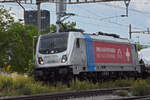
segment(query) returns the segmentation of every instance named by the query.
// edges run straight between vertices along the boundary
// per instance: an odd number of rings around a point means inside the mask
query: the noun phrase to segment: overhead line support
[[[146,31],[132,31],[132,28],[130,23],[129,28],[129,38],[132,39],[132,34],[135,33],[150,34],[150,31],[148,27]]]
[[[41,1],[37,2],[37,11],[38,9],[37,13],[38,17],[37,16],[38,29],[38,37],[40,35],[41,29],[41,15],[40,6],[41,2],[39,2]]]

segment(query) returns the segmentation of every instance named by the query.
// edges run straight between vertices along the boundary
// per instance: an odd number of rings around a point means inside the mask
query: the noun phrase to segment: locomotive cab
[[[36,64],[37,66],[35,70],[34,76],[39,79],[41,77],[43,81],[43,76],[46,77],[46,80],[52,80],[51,76],[59,76],[60,74],[65,77],[69,72],[70,74],[71,72],[70,77],[72,73],[72,69],[71,67],[73,59],[72,54],[75,42],[78,42],[78,47],[79,45],[79,39],[76,38],[76,35],[82,34],[78,32],[62,32],[60,33],[52,33],[39,36],[36,49]],[[55,80],[57,80],[56,78]],[[58,80],[60,80],[59,78]]]
[[[38,41],[36,57],[38,68],[45,68],[58,66],[62,65],[62,66],[67,64],[67,55],[68,57],[67,51],[68,47],[67,49],[68,41],[68,33],[54,33],[52,34],[48,34],[40,36],[39,40]]]

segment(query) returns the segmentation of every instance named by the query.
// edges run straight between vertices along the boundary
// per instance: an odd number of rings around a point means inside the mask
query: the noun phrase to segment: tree
[[[14,22],[14,20],[10,13],[1,6],[0,9],[0,67],[5,67],[9,65],[11,65],[11,71],[22,72],[27,72],[31,64],[30,65],[32,58],[32,44],[33,36],[37,34],[37,28],[34,26],[28,25],[24,25],[20,23],[16,22]]]
[[[147,46],[142,46],[144,45],[137,44],[137,48],[139,52],[141,49],[147,48]]]
[[[52,25],[48,27],[43,31],[42,30],[41,34],[51,33],[55,33],[56,31],[56,25],[52,24]]]
[[[9,11],[3,8],[5,7],[1,6],[0,7],[0,32],[3,32],[9,29],[12,24],[14,23],[14,19],[11,15]]]
[[[32,53],[33,47],[32,49],[33,45],[32,43],[33,39],[33,35],[34,37],[37,33],[37,28],[33,26],[29,25],[23,25],[19,23],[14,23],[8,31],[9,37],[9,42],[10,42],[8,47],[11,52],[11,59],[12,57],[10,64],[11,62],[12,67],[12,71],[23,72],[27,72],[30,66],[29,66],[30,64],[31,59],[32,61],[32,57],[33,51]]]
[[[14,20],[12,16],[11,15],[8,10],[5,10],[3,6],[0,6],[0,67],[7,66],[8,62],[9,62],[9,58],[8,54],[9,52],[7,48],[8,48],[8,43],[9,45],[8,40],[9,40],[7,31],[11,26],[14,22]]]

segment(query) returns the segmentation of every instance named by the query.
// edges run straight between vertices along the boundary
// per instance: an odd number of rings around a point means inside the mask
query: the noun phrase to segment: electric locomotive
[[[67,81],[72,79],[76,77],[82,80],[88,79],[89,80],[100,80],[104,78],[117,77],[121,77],[119,76],[125,77],[132,76],[136,75],[141,72],[141,69],[139,65],[137,49],[135,44],[126,39],[110,36],[95,34],[91,34],[80,32],[62,32],[58,33],[53,33],[41,35],[39,36],[36,49],[36,63],[37,67],[36,67],[34,75],[36,79],[43,80],[47,80],[51,82],[60,81]]]

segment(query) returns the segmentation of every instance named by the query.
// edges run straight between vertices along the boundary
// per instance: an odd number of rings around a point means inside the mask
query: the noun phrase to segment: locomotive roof
[[[130,43],[134,43],[126,38],[118,38],[111,36],[101,35],[91,34],[87,34],[90,35],[92,39],[100,40],[109,41],[117,42]],[[85,34],[87,33],[82,33]]]
[[[60,33],[54,33],[44,34],[39,37],[42,39],[52,37],[54,37],[60,35],[64,35],[69,33],[67,32],[62,32]]]
[[[125,38],[123,38],[111,36],[98,34],[93,34],[85,33],[77,32],[73,32],[73,34],[76,33],[74,34],[78,33],[78,36],[82,37],[80,38],[85,38],[80,35],[84,34],[82,35],[88,34],[92,39],[96,40],[109,41],[116,42],[129,43],[133,43],[133,42]],[[64,35],[69,33],[71,32],[61,32],[57,33],[53,33],[45,34],[40,36],[41,39],[52,37],[55,36],[53,37],[60,35]]]

